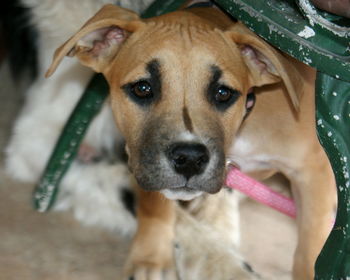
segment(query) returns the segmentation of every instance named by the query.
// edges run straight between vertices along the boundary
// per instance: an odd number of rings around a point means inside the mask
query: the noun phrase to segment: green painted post
[[[88,127],[95,115],[99,112],[108,93],[108,84],[102,75],[100,74],[94,76],[88,85],[85,91],[67,122],[62,132],[52,153],[48,163],[40,180],[34,192],[33,198],[34,206],[39,212],[44,212],[50,209],[54,203],[59,189],[59,185],[69,167],[76,156],[79,146]]]
[[[320,141],[327,153],[330,160],[336,177],[338,192],[338,208],[336,221],[335,225],[327,242],[317,261],[316,268],[317,274],[315,279],[324,280],[345,280],[350,279],[350,181],[349,177],[350,171],[350,83],[342,81],[323,73],[318,73],[316,85],[318,93],[316,97],[317,105],[317,128]]]

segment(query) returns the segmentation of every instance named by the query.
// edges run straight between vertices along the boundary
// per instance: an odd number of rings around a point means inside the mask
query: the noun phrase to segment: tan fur
[[[110,85],[111,103],[117,125],[126,139],[126,146],[129,157],[129,165],[141,187],[150,190],[158,190],[183,184],[163,163],[159,150],[170,145],[174,141],[183,141],[182,134],[191,134],[195,140],[206,144],[217,159],[216,165],[201,178],[194,180],[192,188],[208,184],[207,192],[216,193],[222,184],[225,173],[225,165],[221,155],[236,162],[244,171],[254,174],[271,174],[281,171],[290,181],[298,209],[299,240],[295,255],[293,274],[295,280],[313,279],[313,265],[329,232],[336,194],[333,177],[329,163],[317,139],[315,129],[314,87],[315,71],[308,67],[278,52],[253,34],[240,23],[234,23],[217,9],[205,8],[193,8],[145,20],[138,19],[132,12],[107,4],[81,30],[56,51],[53,63],[46,75],[51,75],[65,55],[75,53],[82,63],[104,74]],[[163,270],[171,270],[174,217],[173,203],[158,194],[140,191],[140,204],[138,215],[140,223],[126,268],[128,273],[137,275],[145,271],[156,274]],[[124,93],[122,86],[147,77],[146,64],[153,60],[158,60],[161,74],[161,99],[146,109],[142,108]],[[221,81],[242,93],[233,106],[223,112],[214,109],[206,97],[206,86],[211,78],[210,65],[218,66],[222,71]],[[95,41],[82,43],[88,34],[109,26],[117,26],[124,31],[123,41],[116,44],[105,43],[106,48],[99,52],[94,47]],[[257,105],[244,123],[246,94],[256,86]],[[192,131],[184,119],[184,107],[191,121]],[[144,150],[149,151],[151,158],[140,156]],[[241,149],[242,145],[248,145],[248,149]],[[249,51],[254,49],[255,57]]]
[[[138,221],[138,229],[133,241],[129,256],[125,266],[125,271],[126,275],[132,275],[138,271],[149,270],[149,274],[156,274],[165,269],[167,274],[177,275],[173,268],[173,251],[174,233],[175,217],[174,202],[166,199],[160,194],[156,192],[146,192],[138,188],[138,200],[139,200],[137,213]]]

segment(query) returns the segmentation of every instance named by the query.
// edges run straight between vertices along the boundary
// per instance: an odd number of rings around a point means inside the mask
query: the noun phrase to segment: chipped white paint
[[[308,39],[309,38],[315,36],[315,33],[313,29],[308,26],[305,26],[303,30],[298,33],[298,36]]]
[[[70,152],[66,152],[63,154],[63,158],[66,159],[70,158],[72,155],[72,153]]]
[[[305,14],[309,21],[310,25],[314,26],[315,24],[320,25],[324,28],[328,29],[330,31],[334,34],[338,36],[344,37],[348,37],[349,35],[349,28],[347,27],[343,27],[333,23],[324,17],[320,14],[318,12],[315,7],[311,4],[309,0],[299,0],[298,2],[300,7]]]
[[[332,117],[336,120],[339,120],[341,118],[337,115],[335,115]]]
[[[305,63],[310,64],[312,63],[312,59],[305,57],[303,59]]]
[[[318,119],[317,121],[317,125],[321,127],[321,128],[325,128],[324,123],[323,125],[323,120],[322,119]]]
[[[337,96],[337,92],[332,92],[333,97],[334,96]]]
[[[332,132],[328,132],[327,135],[327,136],[331,137],[332,136]]]
[[[268,24],[269,32],[269,34],[275,33],[280,34],[281,34],[281,33],[277,27],[276,26],[272,24]]]

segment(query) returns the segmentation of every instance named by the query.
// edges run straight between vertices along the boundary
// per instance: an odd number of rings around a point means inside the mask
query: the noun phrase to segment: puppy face
[[[145,30],[137,36],[129,38],[105,74],[111,87],[111,103],[117,124],[125,137],[129,159],[129,165],[140,186],[148,190],[161,190],[167,197],[177,199],[190,199],[204,192],[215,193],[222,187],[225,170],[225,155],[245,114],[246,93],[249,88],[247,77],[247,69],[241,57],[239,49],[232,48],[219,32],[202,30],[194,26],[179,24],[161,31],[160,36],[156,33],[147,38],[151,30]],[[215,41],[214,47],[211,41]]]
[[[141,187],[147,190],[158,190],[171,199],[191,199],[205,192],[215,193],[221,188],[225,174],[225,157],[245,116],[247,103],[247,92],[253,87],[280,81],[282,65],[278,56],[272,49],[249,34],[238,23],[235,32],[227,28],[235,23],[231,23],[224,28],[221,22],[219,27],[211,21],[188,12],[179,12],[143,21],[130,11],[109,5],[100,10],[81,30],[56,51],[54,61],[47,75],[53,72],[65,54],[76,55],[84,65],[92,67],[95,71],[103,73],[110,85],[111,103],[116,122],[126,141],[126,149],[129,156],[129,166]],[[291,83],[286,80],[286,86]]]

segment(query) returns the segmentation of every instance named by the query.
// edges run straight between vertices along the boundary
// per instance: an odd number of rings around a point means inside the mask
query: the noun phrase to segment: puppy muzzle
[[[135,177],[141,187],[147,190],[161,191],[167,198],[177,200],[190,200],[204,193],[217,193],[222,187],[225,169],[224,152],[211,140],[206,143],[191,141],[176,141],[172,143],[157,142],[150,145],[143,145],[139,151],[139,159],[136,168],[133,168]]]

